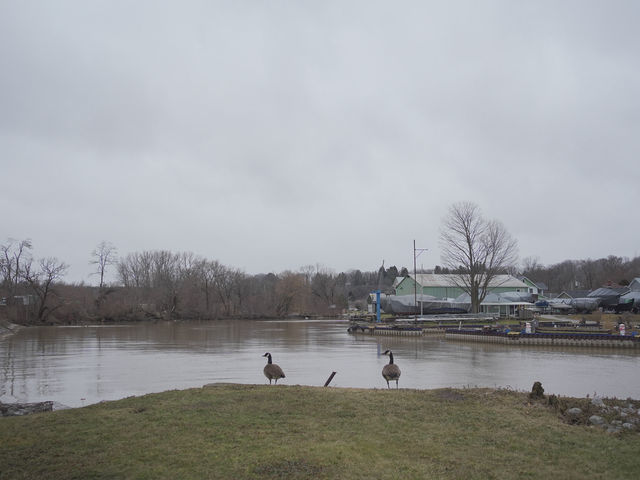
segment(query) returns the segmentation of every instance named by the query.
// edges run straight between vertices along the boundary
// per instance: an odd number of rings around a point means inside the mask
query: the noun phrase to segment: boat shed
[[[421,293],[426,295],[430,295],[438,299],[456,298],[465,293],[464,289],[459,286],[464,280],[461,275],[455,274],[416,274],[414,280],[414,275],[409,275],[405,277],[396,285],[395,289],[396,295],[414,295],[414,293]],[[489,284],[489,293],[494,293],[498,294],[508,292],[530,293],[528,285],[516,278],[510,275],[496,275]]]

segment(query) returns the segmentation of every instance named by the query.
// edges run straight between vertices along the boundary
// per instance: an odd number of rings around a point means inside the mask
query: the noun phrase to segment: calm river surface
[[[244,321],[145,323],[141,324],[79,327],[41,327],[24,329],[0,341],[0,402],[32,402],[50,400],[74,407],[141,394],[194,387],[216,382],[255,384],[268,383],[262,372],[266,359],[261,357],[268,350],[287,375],[279,383],[322,386],[332,371],[338,372],[330,385],[338,387],[387,388],[380,371],[389,358],[379,354],[388,348],[393,350],[396,363],[402,368],[401,387],[426,389],[448,387],[502,387],[529,391],[534,381],[541,381],[546,393],[574,396],[597,395],[640,398],[640,354],[617,350],[498,346],[448,341],[441,337],[379,337],[347,334],[348,322],[332,320],[271,321]]]

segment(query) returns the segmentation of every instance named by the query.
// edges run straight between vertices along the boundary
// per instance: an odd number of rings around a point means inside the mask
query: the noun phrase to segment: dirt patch
[[[459,392],[449,389],[445,389],[437,392],[437,396],[439,399],[447,401],[461,401],[465,399],[464,395]]]
[[[264,478],[271,479],[271,478],[284,479],[303,479],[312,478],[323,473],[324,467],[303,459],[301,460],[283,460],[260,465],[255,468],[254,472]]]

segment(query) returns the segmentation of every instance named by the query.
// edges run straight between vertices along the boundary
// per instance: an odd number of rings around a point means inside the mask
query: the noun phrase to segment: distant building
[[[456,298],[466,292],[456,283],[457,274],[417,274],[414,280],[414,275],[409,275],[405,277],[396,285],[395,289],[396,295],[411,295],[418,293],[432,296],[438,299]],[[529,293],[529,286],[522,281],[510,275],[497,275],[492,280],[489,286],[489,292],[497,294],[509,292]]]
[[[589,293],[586,297],[593,298],[598,298],[600,301],[600,306],[605,309],[614,307],[620,303],[620,297],[630,292],[630,289],[627,287],[601,287]]]
[[[640,292],[640,277],[636,277],[629,283],[628,287],[630,291],[635,292]]]
[[[19,296],[14,296],[13,299],[15,305],[22,305],[26,306],[31,305],[35,305],[36,303],[36,296],[34,295],[21,295]]]
[[[620,297],[619,302],[626,304],[629,302],[633,302],[634,304],[632,310],[636,314],[640,309],[640,277],[637,277],[632,280],[628,286],[629,290],[630,291]]]
[[[525,276],[518,277],[522,282],[526,284],[528,289],[528,293],[532,294],[536,298],[545,296],[545,292],[549,289],[543,282],[535,282]]]
[[[565,291],[561,292],[557,297],[554,298],[561,299],[568,299],[568,300],[580,298],[584,298],[588,297],[588,296],[591,291],[592,290],[567,290],[569,291]]]

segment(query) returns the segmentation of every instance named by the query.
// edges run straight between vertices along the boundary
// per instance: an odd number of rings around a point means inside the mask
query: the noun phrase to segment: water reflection
[[[166,390],[194,387],[213,382],[268,383],[262,372],[265,359],[260,356],[268,350],[285,371],[284,384],[323,385],[332,371],[338,372],[331,385],[341,387],[387,388],[380,371],[389,358],[379,355],[386,349],[391,349],[403,372],[399,386],[407,388],[428,388],[482,386],[529,390],[534,381],[540,380],[548,393],[577,396],[596,393],[609,396],[640,398],[640,384],[637,380],[640,354],[628,352],[585,349],[562,350],[542,347],[515,348],[501,345],[482,345],[451,342],[439,337],[372,337],[347,334],[345,322],[324,320],[320,321],[266,321],[170,322],[88,327],[43,327],[23,330],[0,342],[0,400],[5,402],[52,400],[72,406]]]

